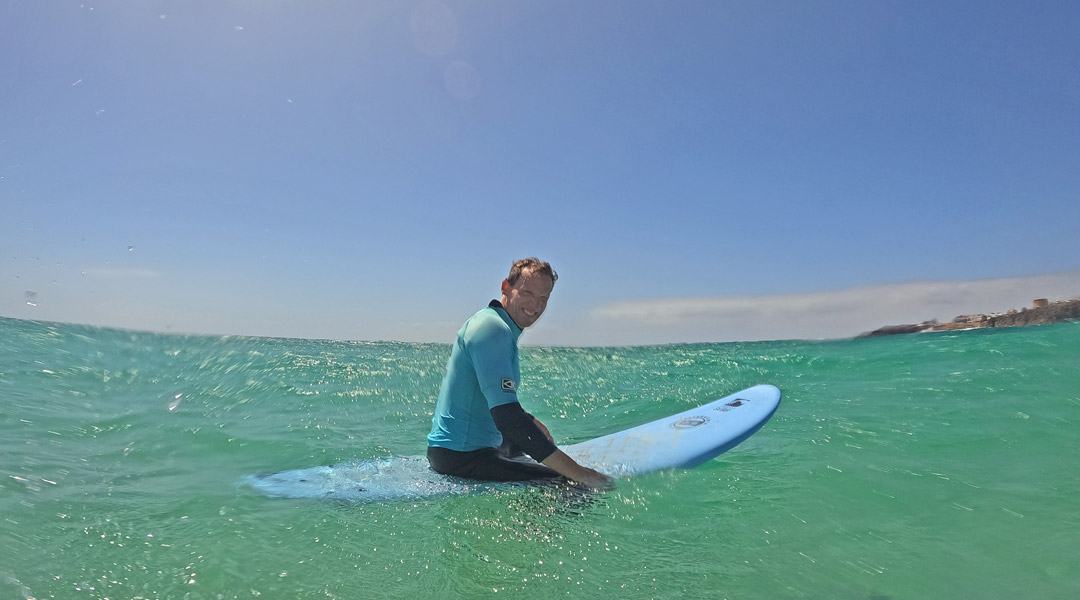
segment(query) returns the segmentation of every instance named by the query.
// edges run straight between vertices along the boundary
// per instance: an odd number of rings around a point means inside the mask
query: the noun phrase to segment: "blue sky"
[[[1080,291],[1080,2],[641,2],[235,1],[227,2],[8,2],[0,12],[0,315],[162,331],[351,339],[449,342],[461,321],[492,297],[513,259],[534,254],[552,262],[561,276],[547,313],[522,342],[576,345],[846,337],[881,325],[1024,307],[1035,297],[1072,298]]]

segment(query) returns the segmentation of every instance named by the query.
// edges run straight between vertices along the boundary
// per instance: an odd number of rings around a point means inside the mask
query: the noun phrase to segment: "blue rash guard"
[[[494,302],[467,320],[458,333],[441,387],[427,445],[463,452],[499,446],[504,441],[490,414],[490,408],[518,401],[516,392],[520,378],[517,342],[522,331],[499,304]]]
[[[449,360],[434,413],[432,429],[427,438],[429,446],[462,454],[449,457],[451,462],[472,460],[465,453],[494,450],[504,445],[504,432],[510,437],[509,441],[538,461],[543,460],[556,449],[534,423],[531,416],[520,408],[517,395],[520,374],[517,343],[522,331],[496,300],[468,319],[459,331]],[[485,470],[481,467],[476,476],[483,479]],[[504,472],[491,477],[504,478]],[[482,462],[494,458],[486,455]],[[446,451],[438,455],[447,458]]]

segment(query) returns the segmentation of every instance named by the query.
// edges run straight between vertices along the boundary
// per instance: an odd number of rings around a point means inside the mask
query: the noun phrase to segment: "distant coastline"
[[[951,331],[995,327],[1012,327],[1055,323],[1080,319],[1080,297],[1069,300],[1050,302],[1046,299],[1035,299],[1031,308],[1013,309],[1003,313],[960,315],[948,322],[940,323],[936,319],[916,324],[890,325],[857,336],[868,337],[942,331]]]

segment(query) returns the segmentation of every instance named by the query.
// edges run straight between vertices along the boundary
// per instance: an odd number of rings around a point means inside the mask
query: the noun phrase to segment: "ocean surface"
[[[357,504],[265,498],[242,484],[244,474],[422,453],[449,345],[165,335],[0,318],[0,598],[264,598],[698,598],[767,599],[1080,598],[1080,323],[819,342],[791,341],[618,348],[522,348],[522,404],[547,424],[560,444],[581,441],[671,414],[755,384],[772,382],[785,393],[780,409],[765,427],[745,443],[701,467],[618,480],[615,490],[584,500],[537,488],[410,501]]]

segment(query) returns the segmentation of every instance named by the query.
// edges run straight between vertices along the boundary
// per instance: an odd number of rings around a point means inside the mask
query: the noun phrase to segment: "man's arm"
[[[544,434],[536,425],[535,419],[525,411],[517,401],[499,405],[490,409],[490,413],[497,428],[503,436],[534,459],[540,463],[557,449],[549,437]]]
[[[524,411],[519,403],[513,402],[491,408],[491,413],[497,427],[504,435],[533,458],[571,480],[596,488],[608,488],[612,485],[610,478],[592,469],[582,466],[556,447],[550,439],[550,433],[538,426],[539,421]]]
[[[612,479],[604,474],[587,467],[582,466],[569,456],[557,448],[554,452],[541,462],[571,480],[598,489],[609,489],[613,487]]]
[[[533,420],[535,424],[541,431],[550,441],[554,442],[553,437],[547,427],[538,419],[534,417],[531,413],[527,413]]]

